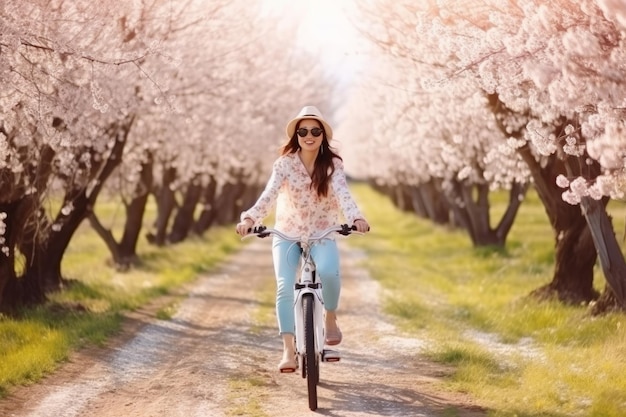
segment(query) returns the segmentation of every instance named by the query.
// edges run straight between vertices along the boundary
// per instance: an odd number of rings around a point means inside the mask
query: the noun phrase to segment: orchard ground
[[[339,242],[342,253],[343,285],[339,319],[345,339],[340,346],[342,362],[322,365],[318,410],[314,413],[307,408],[306,384],[299,374],[280,375],[276,370],[281,348],[273,313],[273,273],[268,241],[256,240],[228,259],[217,272],[202,276],[192,285],[184,289],[186,297],[171,320],[156,320],[156,312],[173,300],[165,297],[129,315],[120,334],[102,348],[87,348],[77,352],[56,372],[35,385],[17,388],[0,403],[0,415],[8,417],[141,416],[269,416],[273,417],[314,415],[339,416],[438,416],[477,417],[487,414],[467,396],[442,388],[442,379],[452,371],[440,365],[430,362],[421,355],[422,341],[402,334],[381,311],[381,289],[359,265],[361,254]]]

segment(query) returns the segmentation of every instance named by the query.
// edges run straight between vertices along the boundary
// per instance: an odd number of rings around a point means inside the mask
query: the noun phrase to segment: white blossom
[[[568,179],[563,174],[559,174],[556,179],[556,183],[559,187],[564,188],[566,188],[570,186],[570,183]]]

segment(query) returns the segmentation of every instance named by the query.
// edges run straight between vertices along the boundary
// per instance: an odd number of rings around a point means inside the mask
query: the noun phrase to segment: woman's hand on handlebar
[[[356,229],[357,232],[361,233],[365,233],[369,231],[370,227],[368,223],[365,219],[356,219],[353,224]]]
[[[236,225],[236,232],[241,236],[245,236],[249,233],[254,225],[254,224],[253,220],[249,218],[245,218],[240,222]]]

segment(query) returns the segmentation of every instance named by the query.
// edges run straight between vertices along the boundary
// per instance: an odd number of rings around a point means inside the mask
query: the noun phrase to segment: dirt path
[[[438,416],[477,417],[486,415],[466,397],[436,390],[438,379],[446,372],[442,367],[429,363],[420,357],[421,341],[401,336],[388,319],[381,315],[378,286],[363,269],[356,268],[358,253],[345,251],[344,243],[340,243],[344,276],[339,320],[345,339],[340,346],[342,362],[322,364],[321,373],[322,382],[318,390],[319,408],[315,413],[307,410],[306,383],[299,374],[281,375],[275,370],[280,356],[280,343],[275,324],[259,326],[255,312],[259,308],[258,292],[273,279],[269,240],[256,240],[230,259],[221,270],[198,280],[171,321],[154,320],[155,306],[132,314],[121,335],[104,348],[83,350],[74,355],[69,363],[37,385],[18,389],[8,398],[0,402],[0,417],[154,417],[239,416],[284,417],[319,415],[339,417],[384,416]]]

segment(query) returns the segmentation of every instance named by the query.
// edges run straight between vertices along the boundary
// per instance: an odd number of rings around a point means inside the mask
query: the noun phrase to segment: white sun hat
[[[296,117],[289,121],[286,127],[286,132],[288,139],[292,138],[295,133],[296,126],[300,120],[308,119],[312,119],[317,120],[321,123],[326,134],[328,140],[332,139],[332,129],[328,123],[324,119],[320,111],[314,106],[304,106],[301,110]]]

